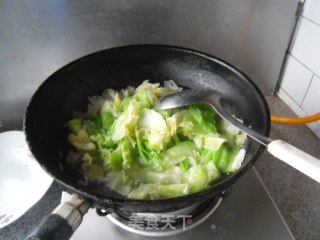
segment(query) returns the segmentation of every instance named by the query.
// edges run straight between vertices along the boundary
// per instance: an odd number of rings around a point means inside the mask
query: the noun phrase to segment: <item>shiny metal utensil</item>
[[[155,107],[155,109],[160,110],[176,108],[185,106],[196,103],[207,103],[223,118],[231,123],[242,131],[248,134],[253,139],[266,146],[269,153],[308,176],[312,178],[320,183],[320,160],[282,140],[273,140],[264,136],[250,128],[246,126],[226,112],[223,106],[223,102],[224,100],[220,93],[213,90],[188,90],[172,94],[160,99],[159,103]]]

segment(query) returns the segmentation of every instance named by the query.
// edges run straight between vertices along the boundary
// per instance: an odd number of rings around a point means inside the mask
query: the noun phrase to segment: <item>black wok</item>
[[[68,131],[64,124],[71,119],[74,111],[86,111],[88,96],[100,94],[106,88],[121,89],[129,85],[138,86],[143,80],[148,79],[152,82],[161,82],[172,79],[179,85],[187,88],[208,89],[213,89],[221,93],[229,104],[244,121],[248,125],[263,135],[268,136],[270,129],[270,116],[268,107],[264,97],[255,84],[244,74],[234,67],[219,59],[209,55],[192,50],[176,47],[156,45],[135,45],[108,49],[83,57],[67,65],[52,75],[37,89],[26,110],[24,125],[24,129],[31,152],[44,169],[69,192],[78,194],[99,209],[104,209],[108,211],[123,210],[130,212],[162,212],[179,209],[221,194],[226,190],[242,175],[248,170],[263,151],[263,147],[254,141],[250,141],[246,157],[241,167],[236,173],[226,175],[207,190],[186,196],[171,199],[147,201],[127,199],[105,187],[90,184],[85,187],[78,183],[82,176],[77,171],[73,170],[65,163],[66,155],[70,147],[67,140]]]

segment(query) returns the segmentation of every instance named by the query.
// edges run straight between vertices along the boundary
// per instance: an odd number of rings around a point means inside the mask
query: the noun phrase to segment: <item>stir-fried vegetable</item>
[[[183,90],[172,81],[166,81],[163,87],[158,84],[154,84],[144,81],[138,88],[131,87],[118,91],[110,89],[105,90],[102,95],[89,98],[90,103],[87,111],[82,117],[73,119],[67,123],[70,130],[69,141],[77,151],[77,155],[74,151],[69,154],[69,160],[79,155],[85,177],[91,180],[103,180],[107,186],[122,194],[135,199],[150,199],[171,198],[197,192],[206,188],[213,182],[219,179],[221,174],[233,172],[240,168],[245,155],[245,149],[240,149],[247,137],[236,128],[219,118],[208,106],[201,104],[196,104],[178,109],[157,111],[152,108],[160,98],[172,93]],[[69,164],[76,164],[73,159]]]

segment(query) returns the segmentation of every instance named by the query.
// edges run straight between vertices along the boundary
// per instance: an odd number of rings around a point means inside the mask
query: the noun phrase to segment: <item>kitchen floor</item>
[[[266,187],[275,203],[278,207],[294,236],[297,240],[304,239],[313,240],[320,239],[320,184],[273,157],[265,151],[255,164],[255,168],[260,175]],[[285,125],[273,123],[271,130],[271,139],[282,139],[320,159],[320,140],[306,125]],[[267,98],[270,109],[272,115],[291,116],[296,116],[286,104],[276,96],[271,96]]]

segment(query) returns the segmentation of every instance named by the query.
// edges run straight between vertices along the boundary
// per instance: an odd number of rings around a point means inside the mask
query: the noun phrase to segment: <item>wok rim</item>
[[[55,71],[42,82],[37,88],[28,102],[23,119],[23,131],[25,135],[28,146],[33,155],[32,144],[29,138],[28,117],[30,113],[29,109],[32,107],[33,103],[44,88],[45,88],[60,75],[62,74],[70,68],[92,57],[104,54],[110,51],[114,51],[123,49],[148,48],[153,48],[166,49],[183,52],[202,57],[209,60],[220,64],[244,78],[258,95],[263,105],[263,110],[269,118],[266,121],[265,131],[260,133],[269,138],[271,128],[270,111],[266,100],[261,91],[249,76],[233,65],[222,59],[201,51],[189,48],[171,45],[153,44],[136,44],[132,45],[124,45],[101,50],[85,55],[72,61]],[[114,205],[123,203],[127,203],[135,205],[147,204],[150,205],[162,205],[171,202],[177,202],[203,198],[205,196],[213,196],[214,194],[221,193],[229,187],[230,187],[243,175],[252,167],[255,162],[265,149],[266,146],[260,145],[252,158],[248,160],[248,163],[244,166],[241,169],[215,184],[209,188],[202,191],[178,197],[154,200],[141,200],[125,198],[109,197],[95,193],[80,189],[59,179],[51,173],[51,171],[37,160],[36,156],[34,156],[40,165],[45,171],[48,174],[56,181],[68,190],[94,202],[94,205],[101,206],[102,204],[109,205]]]

